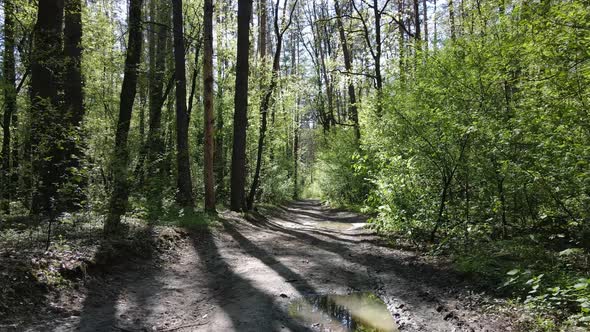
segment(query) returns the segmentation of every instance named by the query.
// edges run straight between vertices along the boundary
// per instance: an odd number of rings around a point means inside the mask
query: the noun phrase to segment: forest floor
[[[391,248],[362,224],[367,220],[363,216],[322,206],[319,201],[295,201],[263,215],[250,216],[247,221],[241,215],[229,212],[222,213],[222,221],[218,227],[189,231],[179,231],[173,247],[148,259],[137,259],[118,264],[106,271],[87,276],[74,287],[54,295],[46,305],[55,308],[31,313],[31,320],[2,325],[6,319],[0,319],[0,330],[29,331],[320,331],[322,326],[303,323],[290,317],[289,306],[294,299],[311,294],[346,294],[356,292],[371,292],[382,299],[401,331],[525,331],[528,318],[523,312],[509,309],[504,300],[492,298],[476,291],[442,259],[430,258],[408,250]]]

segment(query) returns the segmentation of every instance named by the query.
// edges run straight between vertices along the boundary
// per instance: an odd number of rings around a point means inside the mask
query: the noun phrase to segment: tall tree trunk
[[[154,219],[160,214],[162,201],[162,189],[168,182],[167,178],[168,174],[165,170],[163,157],[164,151],[164,144],[162,128],[162,109],[167,95],[172,86],[171,82],[167,82],[166,92],[164,92],[164,80],[166,68],[166,56],[168,53],[168,44],[169,34],[166,26],[170,21],[170,13],[168,4],[162,2],[158,7],[156,0],[151,0],[150,7],[150,12],[151,20],[160,23],[149,30],[149,78],[149,93],[148,97],[149,113],[148,131],[147,135],[145,152],[147,163],[146,191],[150,209],[148,219]]]
[[[341,43],[343,53],[345,68],[348,74],[352,72],[352,59],[347,40],[342,19],[342,12],[338,0],[334,0],[334,4]],[[358,112],[355,89],[352,80],[349,75],[348,80],[349,113],[353,122],[356,140],[359,141],[361,136],[360,132],[360,128],[358,116]]]
[[[455,16],[455,13],[453,0],[449,0],[448,3],[449,16],[450,24],[451,39],[453,42],[456,38]]]
[[[238,0],[238,20],[236,74],[235,95],[234,102],[235,106],[234,115],[234,128],[231,175],[231,200],[230,205],[232,210],[237,211],[245,210],[245,187],[246,165],[246,139],[247,119],[248,97],[249,52],[250,44],[249,36],[250,24],[249,25],[252,9],[252,0]]]
[[[381,35],[381,20],[382,12],[379,6],[379,0],[373,0],[374,11],[375,21],[375,48],[376,50],[374,55],[375,73],[375,77],[377,92],[377,115],[381,116],[383,112],[382,99],[383,81],[381,69],[382,40]]]
[[[428,22],[428,16],[427,0],[423,0],[423,17],[424,33],[424,37],[423,37],[425,49],[426,50],[428,51],[429,45],[429,41]]]
[[[178,190],[177,199],[178,204],[183,207],[194,207],[194,202],[192,192],[192,184],[190,167],[188,137],[189,121],[189,116],[187,112],[186,99],[186,75],[185,52],[182,5],[182,0],[172,0],[174,40],[175,73],[176,87],[176,133],[177,181],[177,186]]]
[[[85,113],[82,74],[81,70],[82,50],[81,44],[82,40],[81,0],[65,0],[64,50],[65,67],[64,74],[64,101],[65,119],[69,126],[68,134],[66,138],[65,153],[66,178],[68,183],[68,189],[64,192],[66,203],[68,208],[73,209],[79,208],[85,198],[83,189],[86,185],[86,176],[78,171],[81,165],[81,161],[84,157],[82,148],[78,142],[82,142],[81,124]]]
[[[300,100],[298,95],[297,99],[297,103],[295,113],[294,133],[293,154],[294,171],[293,174],[293,199],[299,199],[299,134],[300,121],[299,116],[299,104]]]
[[[0,210],[6,213],[10,212],[9,204],[12,198],[11,194],[14,188],[11,165],[11,120],[16,111],[15,59],[15,38],[14,5],[13,0],[4,0],[4,52],[3,63],[4,109],[2,125],[3,132],[2,149],[0,153]]]
[[[226,6],[224,5],[221,11],[218,11],[218,23],[220,27],[218,30],[218,44],[217,42],[219,63],[217,67],[217,98],[216,111],[215,148],[215,166],[216,192],[217,200],[225,199],[225,165],[224,132],[224,98],[223,100],[226,69],[228,66],[228,60],[223,51],[225,44],[225,34],[227,29]]]
[[[122,226],[120,222],[121,216],[125,214],[128,203],[129,187],[127,178],[129,153],[127,143],[133,107],[135,99],[137,86],[138,69],[142,47],[142,31],[141,24],[142,0],[130,0],[129,17],[129,32],[127,52],[125,62],[124,78],[121,89],[118,121],[115,139],[113,166],[113,191],[109,203],[109,212],[104,227],[104,231],[107,236],[116,234],[122,231]]]
[[[258,44],[258,51],[259,57],[263,62],[266,56],[267,46],[267,15],[267,0],[258,0],[259,29]]]
[[[264,142],[266,135],[268,114],[271,104],[271,99],[278,82],[280,71],[280,57],[282,50],[282,43],[284,32],[290,27],[293,11],[298,2],[295,1],[293,9],[290,14],[289,20],[286,25],[282,30],[279,26],[278,10],[279,4],[279,0],[275,3],[274,28],[277,40],[277,43],[273,59],[273,63],[271,81],[266,91],[260,106],[261,121],[259,135],[256,166],[252,183],[247,202],[247,209],[252,209],[254,201],[260,180],[260,174],[261,170],[264,146]]]
[[[420,0],[414,0],[413,2],[414,20],[415,29],[414,36],[417,44],[421,43],[421,34],[420,19],[420,15],[419,4]],[[420,49],[418,44],[416,49]]]
[[[39,2],[37,21],[34,31],[32,57],[31,82],[31,139],[33,159],[33,174],[37,177],[34,185],[33,200],[31,205],[33,213],[49,215],[58,213],[59,201],[58,190],[61,186],[63,171],[63,156],[61,147],[66,130],[63,126],[63,118],[59,112],[60,102],[58,93],[62,82],[62,35],[64,0],[47,0]]]
[[[214,169],[214,155],[215,151],[214,142],[214,98],[213,85],[214,81],[213,72],[213,0],[204,0],[204,48],[203,71],[204,80],[203,84],[204,96],[204,172],[205,198],[205,210],[214,212],[216,199],[215,194]]]

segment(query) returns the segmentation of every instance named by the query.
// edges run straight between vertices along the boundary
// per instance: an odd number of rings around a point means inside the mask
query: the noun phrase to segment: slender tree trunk
[[[183,21],[182,4],[182,0],[172,0],[174,40],[175,73],[176,87],[176,134],[177,179],[177,186],[178,190],[177,199],[178,204],[183,207],[194,207],[194,202],[192,192],[192,182],[190,168],[188,136],[189,122],[189,116],[187,112],[186,99],[186,74],[185,51]]]
[[[258,47],[258,51],[259,57],[263,63],[266,56],[267,46],[267,0],[258,0],[259,20],[259,26]]]
[[[205,210],[210,211],[214,211],[216,198],[215,191],[214,168],[215,156],[214,137],[215,139],[214,126],[214,97],[213,86],[214,82],[213,71],[213,0],[204,0],[204,57],[203,61],[204,91],[204,174],[205,196]]]
[[[381,19],[382,13],[379,7],[379,0],[373,0],[375,21],[375,46],[376,50],[374,58],[375,66],[375,77],[377,92],[377,115],[381,116],[383,112],[382,99],[383,81],[381,69],[382,42],[381,31]]]
[[[433,0],[433,6],[434,4],[433,13],[434,13],[433,20],[433,49],[436,51],[438,47],[438,39],[437,20],[437,14],[436,16],[437,10],[437,0]]]
[[[423,15],[424,35],[424,42],[425,50],[428,51],[429,47],[429,42],[428,23],[428,16],[427,0],[423,0]]]
[[[449,0],[448,3],[449,16],[450,24],[451,39],[453,42],[456,38],[455,16],[455,13],[453,0]]]
[[[85,113],[83,87],[83,80],[81,71],[82,49],[81,43],[82,39],[81,0],[65,0],[64,50],[65,67],[64,74],[64,108],[65,112],[64,117],[69,126],[68,134],[66,140],[64,157],[65,157],[66,176],[69,187],[64,193],[66,202],[66,206],[70,209],[78,209],[85,199],[83,191],[87,184],[85,175],[78,171],[81,165],[81,162],[84,157],[82,148],[78,142],[83,141],[81,127],[83,118]]]
[[[224,55],[223,49],[225,46],[225,35],[227,26],[226,22],[227,20],[224,6],[221,11],[218,11],[218,23],[220,27],[218,30],[218,44],[217,42],[219,63],[217,67],[217,95],[216,114],[215,145],[215,168],[216,192],[217,200],[220,200],[226,197],[225,178],[225,166],[224,131],[224,90],[226,71],[228,64],[227,56]]]
[[[2,148],[0,155],[0,210],[6,213],[10,212],[9,204],[12,198],[11,194],[14,188],[11,165],[11,120],[16,111],[16,100],[15,69],[15,42],[14,5],[13,0],[4,0],[4,50],[3,63],[4,109],[2,124],[3,133]]]
[[[420,17],[420,13],[419,4],[420,0],[415,0],[413,1],[414,19],[415,31],[414,36],[417,44],[421,43],[421,36]],[[420,49],[418,44],[416,49]]]
[[[257,190],[259,185],[265,139],[267,130],[267,122],[268,114],[271,104],[271,98],[277,86],[278,80],[280,73],[280,57],[282,50],[282,42],[284,33],[290,26],[294,7],[290,14],[289,20],[283,30],[279,27],[278,8],[279,5],[278,0],[275,5],[274,26],[277,42],[273,59],[273,63],[271,81],[266,91],[260,106],[261,121],[258,144],[256,167],[254,176],[247,202],[247,209],[252,209]],[[296,6],[297,2],[293,4]]]
[[[63,155],[61,147],[66,130],[62,116],[58,111],[60,104],[59,92],[62,81],[62,35],[64,0],[47,0],[39,2],[37,21],[34,31],[33,41],[31,79],[31,143],[33,158],[33,174],[37,177],[34,183],[33,200],[31,205],[33,213],[46,215],[59,213],[59,204],[58,190],[62,185],[63,163]]]
[[[234,100],[235,107],[234,116],[234,128],[231,177],[231,209],[235,211],[240,211],[245,209],[245,187],[246,165],[246,140],[248,95],[249,53],[250,43],[249,37],[250,23],[249,25],[252,9],[252,0],[238,0],[238,25],[237,48],[236,71],[235,97]]]
[[[141,24],[142,0],[130,0],[129,17],[129,32],[127,52],[125,62],[124,78],[121,89],[119,114],[115,141],[113,167],[113,191],[109,203],[109,212],[104,227],[104,231],[106,236],[117,234],[122,231],[122,226],[120,222],[121,216],[125,214],[128,203],[129,187],[127,178],[129,153],[127,143],[130,124],[136,93],[137,86],[138,69],[142,47],[142,31]]]
[[[345,65],[345,69],[348,73],[352,72],[352,58],[350,53],[342,19],[342,12],[338,0],[334,0],[334,4],[336,15],[339,32]],[[349,108],[349,113],[354,125],[355,136],[358,142],[361,136],[360,132],[360,128],[358,116],[358,112],[355,89],[352,79],[348,75],[348,86]]]
[[[162,2],[158,7],[155,0],[151,0],[150,7],[150,14],[151,20],[160,24],[154,26],[149,31],[149,93],[148,97],[149,115],[148,129],[145,152],[147,162],[146,169],[147,173],[146,182],[146,193],[148,201],[149,211],[149,219],[155,219],[161,212],[162,189],[168,182],[168,174],[165,170],[163,157],[164,153],[164,142],[162,128],[162,109],[167,95],[172,87],[171,81],[167,83],[166,92],[163,91],[164,87],[164,80],[166,68],[166,56],[168,53],[168,44],[169,34],[166,26],[170,21],[170,13],[168,4]]]

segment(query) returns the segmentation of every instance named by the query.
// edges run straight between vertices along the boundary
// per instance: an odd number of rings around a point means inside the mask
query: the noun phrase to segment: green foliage
[[[374,186],[367,201],[368,211],[376,213],[375,223],[380,230],[448,240],[458,240],[463,237],[498,238],[534,230],[542,230],[580,241],[586,241],[583,236],[588,228],[588,207],[590,203],[590,169],[586,160],[590,160],[589,135],[587,117],[582,115],[590,95],[589,59],[585,7],[576,3],[540,4],[528,3],[514,3],[510,13],[500,15],[493,6],[468,13],[467,21],[473,20],[471,33],[446,44],[442,49],[419,55],[414,71],[390,86],[384,97],[387,113],[381,118],[368,118],[364,143],[367,153],[373,158],[368,175]],[[548,17],[559,17],[562,21],[556,22]]]
[[[311,184],[317,183],[317,187],[320,191],[321,197],[334,205],[340,205],[357,206],[363,203],[366,198],[369,191],[370,185],[366,180],[367,174],[367,158],[362,156],[354,137],[352,130],[346,131],[338,130],[324,135],[323,144],[319,150],[315,167],[314,180]]]
[[[362,148],[357,150],[345,129],[331,131],[319,151],[314,183],[324,198],[334,204],[364,204],[364,211],[371,214],[374,228],[385,234],[393,234],[433,244],[436,252],[453,252],[457,269],[480,277],[484,284],[502,286],[501,292],[514,295],[537,308],[559,311],[574,323],[583,324],[588,319],[587,263],[575,262],[573,257],[586,262],[590,236],[590,124],[587,110],[590,99],[590,44],[588,5],[581,2],[543,2],[513,1],[500,11],[496,3],[463,2],[464,10],[458,29],[462,32],[453,40],[445,40],[441,47],[410,51],[397,76],[386,85],[381,101],[376,94],[362,101]],[[374,113],[380,101],[385,113],[381,117]]]

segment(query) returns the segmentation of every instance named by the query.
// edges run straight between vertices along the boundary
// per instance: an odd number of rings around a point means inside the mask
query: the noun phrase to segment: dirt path
[[[368,291],[378,295],[387,305],[401,331],[504,331],[510,329],[500,316],[480,313],[474,296],[465,297],[467,293],[462,283],[450,273],[430,264],[424,264],[414,253],[391,249],[381,245],[376,237],[361,227],[365,220],[362,216],[322,207],[318,201],[298,201],[285,206],[267,218],[246,222],[237,215],[228,213],[220,231],[204,232],[186,237],[173,258],[147,263],[136,263],[118,267],[104,278],[93,279],[85,296],[65,296],[63,300],[70,308],[50,323],[39,324],[28,330],[83,331],[311,331],[315,329],[289,318],[288,311],[290,301],[303,295],[330,293],[346,294],[351,292]]]

